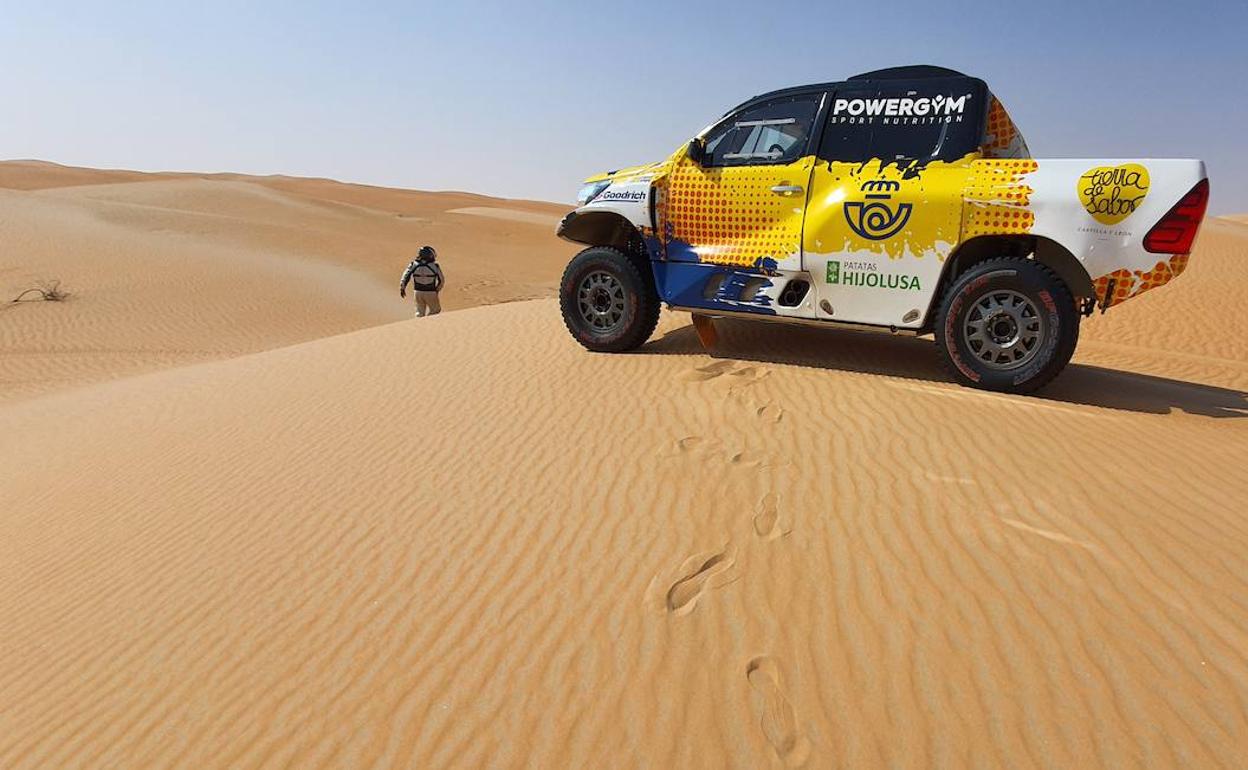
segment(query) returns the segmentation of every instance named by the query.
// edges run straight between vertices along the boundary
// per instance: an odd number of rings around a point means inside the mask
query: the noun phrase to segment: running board
[[[923,333],[916,329],[900,329],[894,326],[887,326],[846,322],[833,320],[812,319],[790,316],[771,315],[742,311],[735,311],[718,309],[694,308],[668,304],[670,310],[690,313],[712,319],[721,318],[738,319],[848,330],[875,333],[889,333],[902,336],[919,336]]]

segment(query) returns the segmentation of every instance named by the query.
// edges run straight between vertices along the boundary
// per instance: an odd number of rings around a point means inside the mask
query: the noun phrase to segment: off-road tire
[[[934,326],[935,340],[942,362],[960,384],[988,390],[1015,393],[1031,393],[1049,383],[1068,364],[1078,341],[1080,317],[1069,289],[1051,269],[1032,259],[1010,257],[987,260],[975,265],[954,280],[941,300]],[[1032,347],[1023,346],[1022,334],[1035,335]],[[1018,316],[1036,320],[1019,325],[1013,320]],[[1026,331],[1012,337],[1007,332],[1025,327]],[[983,320],[1000,318],[1001,326]],[[1017,364],[1011,359],[1021,356]],[[999,337],[991,329],[1000,330]]]
[[[571,260],[564,272],[560,286],[560,308],[565,325],[573,337],[587,349],[600,352],[625,352],[635,349],[647,341],[656,327],[660,311],[660,302],[652,278],[644,261],[611,247],[595,246],[584,250]],[[607,306],[601,313],[594,309],[594,301]]]

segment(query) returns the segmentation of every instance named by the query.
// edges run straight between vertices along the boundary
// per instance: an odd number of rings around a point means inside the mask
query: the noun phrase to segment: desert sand
[[[56,354],[60,338],[85,347],[93,336],[79,307],[97,307],[120,348],[161,353],[106,361],[64,364],[65,384],[42,381],[43,363],[22,370],[0,417],[0,767],[385,767],[924,768],[1243,767],[1248,745],[1248,317],[1237,309],[1248,277],[1248,225],[1210,219],[1183,277],[1086,323],[1077,361],[1037,398],[987,394],[948,383],[927,340],[723,322],[714,354],[702,351],[685,315],[665,314],[655,338],[636,355],[590,355],[567,337],[551,298],[477,307],[417,321],[368,298],[369,280],[392,292],[390,273],[416,227],[380,203],[399,200],[416,217],[484,229],[511,266],[511,241],[531,248],[496,289],[501,300],[554,284],[550,235],[522,217],[446,211],[463,207],[549,214],[556,208],[338,186],[331,182],[174,179],[3,193],[5,239],[70,274],[96,276],[72,302],[0,311],[0,361]],[[213,309],[178,325],[155,311],[197,312],[171,289],[182,268]],[[316,311],[257,301],[296,275]],[[159,280],[107,272],[108,258],[148,267],[173,260]],[[393,234],[355,251],[342,242],[384,220]],[[205,273],[204,262],[229,263],[229,280]],[[227,307],[237,321],[205,329]],[[249,279],[264,289],[234,294]]]
[[[559,272],[576,249],[552,236],[566,205],[504,200],[464,193],[430,193],[353,185],[326,180],[215,174],[158,174],[73,168],[46,163],[9,161],[0,164],[0,402],[170,366],[232,357],[412,317],[412,300],[400,300],[397,289],[400,272],[424,242],[436,245],[449,278],[442,304],[447,310],[520,299],[555,296]],[[56,279],[74,298],[56,306],[8,305],[22,291]]]

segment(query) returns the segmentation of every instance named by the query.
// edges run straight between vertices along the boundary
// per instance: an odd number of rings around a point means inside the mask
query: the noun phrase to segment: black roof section
[[[909,65],[882,69],[864,73],[850,77],[848,81],[860,81],[937,78],[958,77],[970,77],[964,73],[947,68],[929,65]]]
[[[831,90],[851,82],[858,85],[864,82],[907,80],[918,81],[930,79],[965,78],[978,81],[978,79],[952,69],[930,65],[909,65],[876,70],[852,76],[843,81],[833,81],[785,88],[757,95],[743,102],[724,114],[727,115],[757,101],[819,90]]]

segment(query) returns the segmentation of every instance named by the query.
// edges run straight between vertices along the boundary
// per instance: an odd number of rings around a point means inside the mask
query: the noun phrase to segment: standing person
[[[411,261],[402,275],[400,287],[400,296],[405,298],[407,283],[411,280],[415,298],[415,317],[435,315],[441,312],[439,293],[444,285],[444,276],[436,260],[437,254],[433,247],[426,245],[419,250],[417,258]]]

